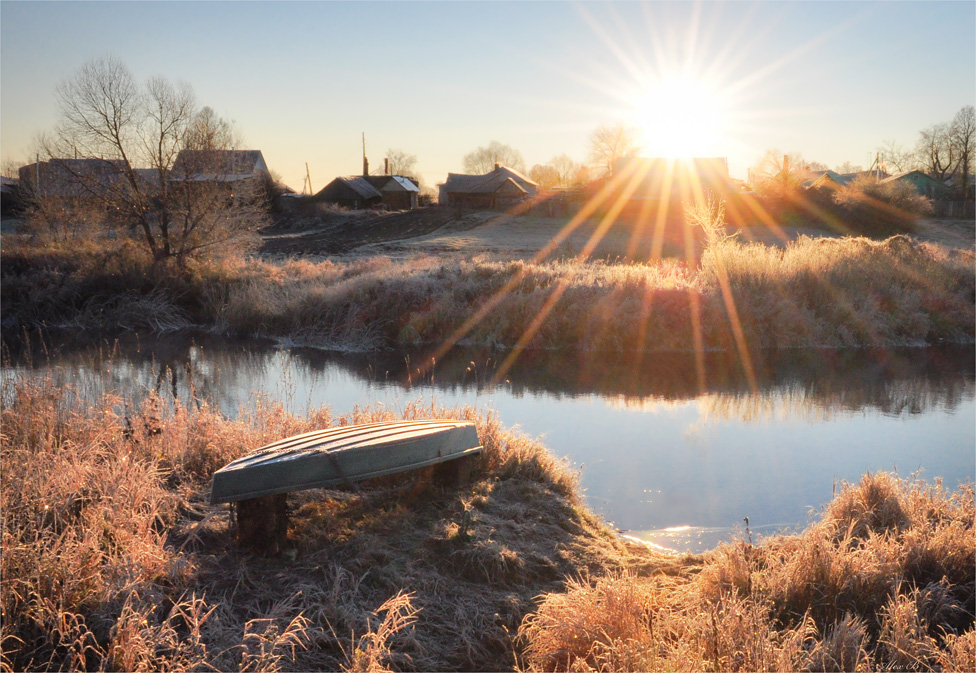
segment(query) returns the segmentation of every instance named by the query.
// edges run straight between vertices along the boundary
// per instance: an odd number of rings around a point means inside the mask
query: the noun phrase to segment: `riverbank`
[[[383,256],[320,262],[298,259],[280,261],[240,260],[203,264],[180,274],[154,267],[133,248],[107,250],[85,241],[41,247],[6,237],[2,255],[3,328],[6,336],[37,326],[90,330],[177,330],[193,326],[223,334],[274,338],[290,344],[349,351],[365,351],[428,344],[447,348],[456,343],[491,346],[519,353],[524,349],[566,349],[603,353],[719,349],[737,351],[748,369],[749,352],[762,348],[894,346],[974,340],[976,292],[973,250],[920,242],[901,235],[880,242],[864,238],[801,238],[782,247],[720,239],[706,249],[697,268],[669,258],[651,263],[593,262],[574,257],[546,261],[506,260],[491,256],[415,256],[398,260]]]
[[[265,558],[234,547],[229,508],[206,503],[210,474],[230,459],[280,437],[340,422],[364,422],[392,417],[390,411],[363,409],[339,420],[325,407],[297,417],[267,403],[233,422],[200,403],[184,407],[157,395],[137,406],[106,390],[96,404],[84,402],[69,387],[9,380],[3,389],[2,554],[3,664],[13,670],[112,668],[122,670],[501,670],[520,669],[692,670],[915,669],[972,670],[976,639],[973,628],[974,504],[971,486],[952,491],[877,474],[845,487],[805,533],[751,544],[747,525],[741,540],[702,556],[666,556],[623,541],[582,506],[574,475],[539,443],[502,428],[494,416],[408,405],[403,417],[451,416],[475,420],[487,455],[470,485],[459,490],[408,482],[351,493],[317,491],[292,495],[289,545],[279,558]]]

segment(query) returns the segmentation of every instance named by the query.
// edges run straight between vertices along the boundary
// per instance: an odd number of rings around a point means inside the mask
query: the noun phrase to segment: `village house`
[[[525,199],[535,196],[538,191],[538,184],[516,171],[497,163],[493,171],[484,175],[473,175],[449,173],[447,181],[439,186],[439,204],[471,208],[496,209],[505,209]]]
[[[906,183],[911,185],[915,190],[919,194],[935,200],[942,200],[949,197],[949,190],[945,184],[923,172],[919,170],[912,170],[902,172],[880,180],[881,184],[896,183]]]
[[[324,202],[354,209],[382,206],[390,210],[410,210],[418,207],[419,185],[416,180],[405,176],[389,174],[389,163],[384,159],[384,175],[369,175],[369,163],[364,154],[362,176],[340,177],[336,178],[313,196],[312,200],[316,202]]]
[[[38,197],[63,199],[68,200],[88,199],[103,200],[110,198],[112,194],[126,188],[128,184],[126,174],[128,166],[124,160],[94,159],[71,159],[53,158],[46,161],[39,161],[19,168],[19,180],[22,193]]]
[[[170,181],[181,182],[212,183],[222,183],[227,184],[262,179],[269,175],[268,167],[260,150],[180,150],[169,174]]]

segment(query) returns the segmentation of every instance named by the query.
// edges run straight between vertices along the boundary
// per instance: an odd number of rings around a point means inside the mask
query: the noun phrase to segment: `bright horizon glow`
[[[641,136],[642,154],[649,157],[680,158],[723,156],[722,149],[730,143],[723,133],[726,117],[729,113],[720,95],[700,80],[687,75],[668,77],[649,85],[635,97],[631,115],[632,125],[638,129]]]

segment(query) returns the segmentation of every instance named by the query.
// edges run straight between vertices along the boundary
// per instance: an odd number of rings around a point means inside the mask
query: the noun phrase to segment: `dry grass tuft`
[[[530,670],[821,670],[971,670],[973,662],[974,576],[976,549],[973,490],[968,485],[949,495],[937,484],[929,485],[884,473],[864,476],[858,484],[845,484],[818,522],[801,535],[770,538],[757,547],[742,541],[722,546],[706,555],[702,567],[682,581],[610,575],[591,582],[570,582],[565,592],[544,595],[536,613],[525,618],[520,632],[525,640],[526,662]]]
[[[345,660],[341,668],[348,673],[358,672],[383,673],[394,670],[400,670],[401,666],[391,667],[396,664],[410,663],[410,655],[402,655],[398,658],[404,661],[397,661],[392,650],[392,639],[399,637],[410,638],[419,610],[412,605],[412,596],[401,591],[383,603],[371,616],[379,620],[375,628],[371,628],[356,641],[355,636],[351,637],[353,641],[348,651],[344,650]],[[380,613],[385,615],[380,620]]]

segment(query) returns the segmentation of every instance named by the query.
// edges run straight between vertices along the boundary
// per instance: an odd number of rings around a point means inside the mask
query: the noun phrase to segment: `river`
[[[201,335],[182,335],[80,343],[66,340],[54,345],[34,340],[30,349],[5,347],[3,377],[51,375],[84,391],[114,390],[134,401],[154,389],[188,402],[192,396],[207,399],[232,418],[260,398],[277,400],[295,414],[328,404],[337,415],[359,406],[380,405],[396,410],[417,399],[445,406],[466,405],[497,411],[503,424],[538,438],[577,469],[588,505],[624,534],[676,551],[702,551],[733,537],[802,529],[830,499],[842,480],[855,481],[865,472],[887,470],[932,481],[940,478],[948,489],[973,479],[976,471],[976,406],[974,402],[974,349],[971,345],[905,349],[805,350],[753,353],[755,377],[747,377],[732,354],[708,353],[697,362],[693,354],[631,354],[609,358],[583,353],[525,352],[501,378],[497,374],[502,353],[458,347],[436,362],[427,352],[343,354]]]

